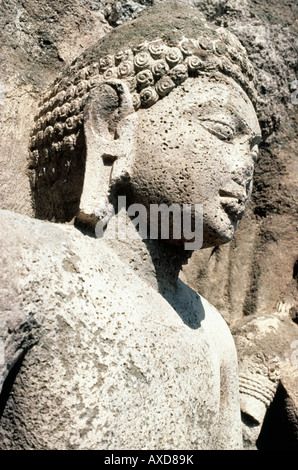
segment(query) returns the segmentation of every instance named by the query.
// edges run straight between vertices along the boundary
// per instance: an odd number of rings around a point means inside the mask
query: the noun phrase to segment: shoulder
[[[233,337],[227,324],[223,317],[220,313],[210,302],[187,285],[180,280],[178,285],[179,297],[185,301],[189,305],[191,305],[194,313],[200,320],[201,327],[209,334],[212,339],[214,346],[219,352],[225,356],[228,354],[232,354],[234,360],[237,360],[236,355],[236,349]]]

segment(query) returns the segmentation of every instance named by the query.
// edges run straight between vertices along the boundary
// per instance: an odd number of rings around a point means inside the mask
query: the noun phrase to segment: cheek
[[[182,203],[201,203],[212,200],[218,196],[219,189],[230,177],[234,167],[233,161],[234,153],[232,145],[224,143],[199,126],[190,121],[182,120],[175,124],[171,120],[166,123],[160,123],[159,129],[155,128],[154,135],[145,132],[138,135],[136,150],[135,163],[132,181],[133,192],[137,199],[152,203],[164,202],[170,204],[175,202]]]
[[[198,198],[210,199],[216,197],[220,188],[231,178],[231,175],[235,168],[234,159],[234,152],[233,145],[224,143],[207,134],[201,133],[194,138],[189,139],[187,143],[187,159],[185,159],[185,164],[188,170],[189,180],[193,187]]]

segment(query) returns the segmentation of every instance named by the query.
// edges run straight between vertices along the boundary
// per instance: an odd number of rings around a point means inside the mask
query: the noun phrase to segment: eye
[[[202,127],[203,127],[211,133],[220,139],[227,142],[232,142],[234,138],[234,130],[230,125],[216,121],[207,120],[203,122]]]

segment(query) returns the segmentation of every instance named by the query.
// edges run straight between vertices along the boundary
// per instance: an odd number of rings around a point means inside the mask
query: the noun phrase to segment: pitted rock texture
[[[83,109],[91,90],[103,82],[113,79],[119,79],[128,85],[133,98],[134,107],[136,111],[141,107],[148,108],[164,97],[188,78],[219,72],[231,77],[243,88],[253,102],[257,100],[254,84],[254,72],[243,47],[235,38],[222,28],[211,29],[199,14],[193,18],[184,4],[167,2],[150,9],[149,17],[145,14],[131,23],[118,28],[79,57],[47,91],[41,102],[31,139],[29,164],[31,185],[36,217],[60,221],[71,220],[76,214],[81,191],[85,157],[84,138],[82,126],[84,119]],[[177,9],[175,20],[166,24],[172,8]]]
[[[295,276],[296,251],[295,243],[297,239],[294,218],[297,184],[295,171],[297,115],[295,106],[291,102],[291,84],[296,78],[295,72],[297,55],[295,43],[297,6],[294,1],[287,2],[222,0],[196,0],[191,2],[217,26],[225,27],[235,33],[247,50],[256,71],[259,95],[259,116],[263,133],[266,141],[261,150],[259,163],[256,167],[252,211],[248,213],[242,223],[243,231],[239,231],[231,245],[221,248],[210,258],[211,252],[201,253],[198,259],[194,258],[187,273],[187,279],[208,298],[209,294],[229,323],[252,313],[271,313],[279,301],[284,300],[289,306],[289,314],[295,319],[298,315],[294,300],[297,295],[297,284]],[[40,92],[83,50],[96,41],[114,26],[123,23],[154,2],[150,0],[144,1],[117,2],[113,0],[105,1],[77,2],[69,8],[69,2],[54,2],[32,1],[25,3],[14,0],[1,3],[1,46],[2,64],[0,70],[1,144],[1,207],[30,215],[34,214],[27,171],[28,163],[28,145],[37,112]],[[229,265],[235,266],[234,250],[246,261],[239,275]]]
[[[294,218],[297,184],[295,180],[295,171],[297,115],[295,106],[291,102],[290,84],[296,79],[295,18],[297,8],[294,1],[284,3],[257,1],[220,0],[216,2],[206,0],[191,2],[217,26],[225,27],[234,32],[248,51],[257,74],[257,81],[262,99],[259,103],[259,117],[266,142],[261,149],[259,162],[256,167],[252,211],[247,213],[242,223],[243,230],[238,232],[232,244],[221,248],[210,258],[211,251],[203,253],[193,259],[187,272],[187,280],[208,298],[212,296],[213,301],[230,323],[252,313],[270,313],[275,309],[278,302],[284,300],[289,306],[289,314],[295,319],[297,315],[297,307],[294,300],[297,296],[297,284],[295,276],[296,256],[296,231]],[[2,39],[2,53],[0,102],[2,127],[1,142],[1,207],[30,215],[34,214],[27,171],[28,163],[28,145],[38,107],[39,96],[45,85],[51,83],[62,69],[83,50],[111,29],[111,25],[122,23],[154,2],[136,1],[126,2],[106,1],[78,2],[70,8],[68,2],[29,2],[25,4],[16,0],[1,3]],[[235,251],[245,262],[238,275],[235,269]],[[233,264],[233,271],[229,268]]]
[[[234,240],[229,245],[213,250],[196,253],[186,269],[187,280],[200,292],[204,292],[207,298],[213,298],[216,305],[231,326],[244,317],[253,314],[267,314],[276,311],[279,303],[283,302],[287,307],[288,315],[295,320],[297,308],[297,281],[295,277],[295,268],[298,250],[295,215],[297,211],[297,173],[295,167],[297,140],[297,106],[292,102],[293,92],[291,85],[296,78],[297,60],[297,45],[295,41],[297,34],[297,7],[294,2],[288,2],[280,9],[280,2],[239,2],[235,0],[226,2],[196,2],[204,11],[209,19],[235,33],[247,50],[257,75],[258,106],[258,114],[264,141],[260,148],[260,157],[255,167],[254,184],[251,205],[239,227]]]
[[[248,51],[258,77],[257,81],[262,98],[259,102],[259,115],[265,140],[260,153],[260,159],[256,168],[252,208],[244,218],[234,240],[228,245],[215,250],[206,250],[194,256],[185,273],[188,282],[215,305],[224,315],[229,324],[233,326],[246,315],[278,313],[278,303],[282,300],[286,315],[297,322],[297,238],[295,213],[297,201],[296,151],[297,147],[297,118],[296,105],[291,103],[292,90],[290,84],[296,79],[297,59],[297,46],[294,41],[297,36],[297,6],[295,0],[284,2],[279,0],[261,1],[217,0],[195,0],[191,2],[205,14],[209,20],[234,32]],[[114,0],[100,1],[77,1],[70,6],[68,1],[38,1],[22,2],[18,0],[1,1],[1,29],[0,102],[1,136],[0,140],[1,158],[1,207],[25,214],[34,215],[27,172],[28,146],[40,93],[79,53],[95,42],[114,26],[122,23],[154,1],[147,0],[120,2]],[[10,320],[9,333],[14,329],[26,337],[28,329],[23,327],[27,320],[17,312]],[[17,352],[20,336],[15,341],[11,335],[11,352],[7,361],[11,366],[23,351]],[[286,387],[290,396],[294,387],[292,379],[288,378]],[[291,416],[297,421],[297,411],[292,409]],[[278,441],[275,427],[275,447]],[[24,338],[25,351],[28,343]]]
[[[34,340],[21,359],[18,372],[1,418],[0,445],[1,450],[14,449],[64,450],[79,449],[240,449],[242,443],[240,414],[238,396],[237,358],[232,337],[227,326],[218,312],[211,305],[189,288],[180,284],[181,294],[174,308],[157,292],[145,282],[102,241],[83,234],[72,226],[40,221],[6,211],[1,211],[2,238],[14,240],[15,251],[20,254],[15,276],[22,285],[22,298],[16,301],[26,316],[31,315],[37,327],[31,331]]]
[[[239,364],[239,384],[241,407],[243,418],[243,432],[245,448],[267,448],[270,436],[279,435],[280,443],[277,445],[278,437],[273,439],[278,448],[297,448],[298,424],[297,418],[298,400],[297,390],[298,382],[297,366],[296,362],[298,329],[281,309],[275,314],[251,317],[247,319],[233,331],[237,349]],[[274,412],[279,406],[280,432],[276,427],[277,423],[274,417]]]
[[[99,7],[99,3],[95,1],[83,1],[70,4],[67,0],[48,2],[44,0],[23,2],[18,0],[3,0],[0,6],[0,35],[1,39],[0,90],[0,184],[1,188],[0,203],[2,209],[10,209],[20,213],[34,215],[27,172],[28,164],[28,140],[34,124],[34,118],[38,109],[38,98],[47,85],[54,81],[60,71],[72,62],[81,52],[94,43],[111,29]]]

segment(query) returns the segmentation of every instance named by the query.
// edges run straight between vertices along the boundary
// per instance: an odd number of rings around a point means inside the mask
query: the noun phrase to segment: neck
[[[161,294],[165,294],[176,289],[178,277],[182,266],[186,260],[186,252],[180,248],[170,244],[163,240],[159,240],[143,239],[132,222],[125,209],[121,209],[121,211],[113,217],[112,223],[109,223],[103,237],[112,250],[145,282],[150,285]]]

